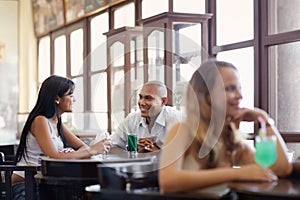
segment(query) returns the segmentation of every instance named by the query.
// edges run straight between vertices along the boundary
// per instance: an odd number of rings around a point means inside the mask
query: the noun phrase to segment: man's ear
[[[168,101],[168,99],[169,98],[165,97],[160,98],[162,99],[162,105],[166,105]]]

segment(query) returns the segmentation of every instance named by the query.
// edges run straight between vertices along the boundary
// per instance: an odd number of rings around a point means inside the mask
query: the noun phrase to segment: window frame
[[[293,42],[300,41],[300,30],[295,30],[287,32],[275,34],[268,34],[268,0],[253,0],[254,12],[253,16],[254,26],[254,38],[251,40],[242,41],[218,46],[216,44],[216,17],[213,17],[208,21],[208,51],[211,57],[215,57],[219,53],[224,51],[240,49],[240,48],[253,47],[254,51],[254,106],[264,109],[269,113],[273,111],[275,106],[270,103],[270,99],[275,98],[275,94],[270,94],[270,82],[268,56],[269,54],[268,47],[275,45]],[[142,0],[130,0],[128,1],[118,1],[105,8],[100,9],[92,15],[86,16],[71,24],[68,24],[50,33],[50,73],[53,74],[54,70],[54,51],[53,47],[54,43],[54,39],[61,35],[66,35],[67,41],[67,76],[70,78],[76,78],[76,76],[71,77],[70,62],[70,40],[69,35],[71,31],[79,27],[83,28],[84,38],[84,49],[83,56],[85,59],[90,52],[90,22],[93,17],[102,13],[103,12],[108,12],[109,18],[109,31],[114,30],[114,11],[120,7],[130,3],[134,2],[135,6],[135,25],[137,26],[141,25],[142,11]],[[91,89],[90,80],[92,75],[101,72],[97,71],[91,71],[89,67],[86,67],[83,72],[84,88],[84,112],[91,112],[91,102],[89,102],[91,95]],[[300,132],[281,132],[282,135],[286,142],[300,142]],[[216,0],[206,0],[206,13],[210,13],[214,16],[216,15]],[[107,87],[108,95],[107,101],[108,108],[111,108],[111,87],[108,83]],[[108,109],[108,127],[110,127],[111,121],[111,116],[112,112]],[[173,0],[169,0],[169,11],[173,11]],[[107,73],[108,79],[109,84],[111,74]],[[91,60],[86,60],[88,66],[90,61]],[[44,36],[38,36],[38,40]]]

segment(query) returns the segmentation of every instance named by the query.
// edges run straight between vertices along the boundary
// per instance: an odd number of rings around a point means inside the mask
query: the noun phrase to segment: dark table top
[[[250,199],[300,199],[300,178],[294,177],[280,179],[275,182],[232,182],[227,184],[219,185],[222,187],[211,188],[208,190],[201,190],[192,193],[178,194],[164,194],[160,192],[158,188],[151,188],[152,186],[146,189],[140,188],[136,188],[139,190],[118,190],[102,187],[100,191],[87,191],[91,199],[108,199],[112,195],[116,195],[124,199],[132,199],[143,198],[144,200],[149,199],[162,199],[166,198],[171,199],[179,199],[184,197],[188,199],[236,199],[236,198],[245,200]],[[98,174],[99,164],[120,164],[120,166],[132,166],[147,162],[158,162],[159,158],[159,153],[142,153],[138,154],[133,158],[129,157],[128,152],[118,148],[113,148],[108,155],[107,158],[95,157],[90,159],[66,161],[60,160],[52,160],[44,166],[50,167],[45,175],[41,177],[37,177],[41,182],[48,183],[55,181],[66,182],[71,180],[76,182],[76,178],[82,179],[84,177],[89,177],[98,181]],[[74,180],[69,176],[65,176],[65,178],[61,175],[66,175],[66,171],[70,174],[78,174],[78,176],[73,176]],[[156,173],[151,173],[150,176],[157,176]],[[64,169],[65,172],[63,172],[59,169]],[[145,179],[147,183],[149,179]],[[56,173],[54,175],[50,173]]]
[[[232,191],[233,191],[238,195],[240,199],[251,199],[255,198],[262,199],[300,199],[300,178],[290,177],[291,178],[286,178],[278,179],[278,181],[272,182],[235,182],[228,184]]]
[[[136,199],[151,200],[159,200],[163,199],[174,200],[184,199],[195,200],[220,200],[220,199],[224,200],[235,199],[229,191],[221,196],[217,191],[215,193],[210,191],[200,190],[196,192],[182,193],[163,193],[157,188],[147,188],[127,191],[125,190],[115,190],[101,189],[99,185],[92,185],[85,188],[86,192],[86,196],[91,200],[101,199],[102,200],[111,199],[112,195],[116,199],[123,199],[132,200]]]

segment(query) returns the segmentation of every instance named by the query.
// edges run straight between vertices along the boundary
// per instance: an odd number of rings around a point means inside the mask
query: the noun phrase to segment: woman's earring
[[[56,101],[56,104],[59,104],[59,101]]]

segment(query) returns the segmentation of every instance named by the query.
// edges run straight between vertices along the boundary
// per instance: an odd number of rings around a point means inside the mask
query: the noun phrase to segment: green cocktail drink
[[[255,155],[255,161],[260,165],[267,168],[268,167],[272,165],[276,160],[277,156],[276,143],[276,137],[274,136],[263,136],[265,137],[256,136],[255,141],[255,146],[256,150]]]

